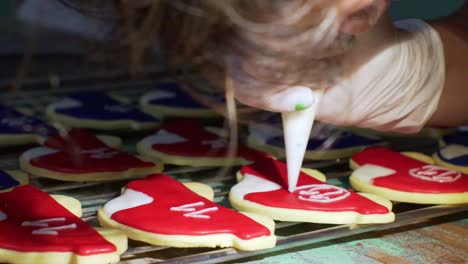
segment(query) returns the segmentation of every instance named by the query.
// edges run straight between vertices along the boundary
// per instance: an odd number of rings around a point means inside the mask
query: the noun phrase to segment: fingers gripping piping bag
[[[324,89],[322,89],[313,91],[314,101],[307,109],[301,109],[302,107],[298,105],[295,112],[288,112],[282,113],[282,117],[284,134],[284,138],[286,153],[286,157],[288,181],[288,191],[293,192],[295,191],[305,153],[318,105]]]

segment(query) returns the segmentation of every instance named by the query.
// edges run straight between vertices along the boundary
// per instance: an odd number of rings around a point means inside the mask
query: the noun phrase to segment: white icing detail
[[[89,154],[90,157],[96,159],[109,159],[113,157],[119,153],[120,152],[114,151],[111,149],[102,147],[102,148],[93,149],[83,150],[79,153],[84,154]]]
[[[52,218],[35,221],[26,221],[22,222],[21,226],[25,226],[42,227],[42,228],[31,231],[33,235],[58,235],[58,230],[72,229],[76,229],[77,225],[74,223],[66,225],[59,226],[49,227],[49,223],[54,222],[62,222],[66,221],[66,217],[61,217],[57,218]]]
[[[62,226],[50,227],[33,230],[32,233],[34,235],[58,235],[58,231],[56,230],[74,229],[78,228],[76,227],[78,226],[74,223],[71,224]]]
[[[126,113],[131,111],[132,109],[131,107],[124,105],[105,105],[104,108],[104,110],[117,113]]]
[[[122,195],[112,200],[105,204],[103,209],[108,215],[110,217],[115,213],[124,210],[129,209],[148,204],[152,203],[154,199],[146,194],[142,192],[137,191],[130,189],[126,189]]]
[[[46,147],[35,147],[37,148],[33,148],[24,152],[21,157],[27,160],[28,161],[30,161],[36,158],[52,154],[56,153],[59,151],[54,149]]]
[[[314,98],[314,102],[311,106],[304,110],[300,111],[282,113],[285,146],[287,167],[288,183],[288,188],[289,192],[294,192],[296,188],[302,164],[312,128],[316,112],[323,90],[317,91],[313,91]]]
[[[26,221],[22,222],[21,226],[27,226],[44,227],[48,227],[48,223],[53,222],[62,222],[66,220],[66,218],[64,217],[59,217],[57,218],[52,218],[35,221]]]
[[[417,168],[410,169],[408,173],[412,176],[423,180],[436,182],[443,183],[453,182],[461,178],[461,173],[456,171],[450,170],[443,168],[431,165],[427,165]]]
[[[188,204],[183,205],[176,207],[171,207],[170,210],[173,211],[193,212],[197,210],[193,207],[202,206],[204,205],[204,202],[201,201],[199,202]]]
[[[214,149],[218,149],[223,148],[227,146],[227,142],[226,139],[220,138],[218,139],[210,140],[206,140],[202,141],[202,144],[205,145],[210,145],[210,147]]]
[[[350,192],[343,188],[331,185],[325,184],[312,184],[310,185],[306,185],[297,187],[296,191],[299,190],[299,194],[298,199],[305,201],[311,202],[324,203],[329,203],[338,201],[342,200],[346,198],[350,195]]]
[[[167,91],[159,90],[155,90],[157,91],[150,92],[143,96],[141,100],[145,103],[148,104],[153,100],[157,100],[176,97],[176,94]]]
[[[46,111],[49,112],[53,112],[57,110],[58,109],[65,109],[70,108],[81,107],[82,105],[82,103],[78,101],[71,98],[63,98],[63,99],[56,102],[52,103],[48,105]]]
[[[8,217],[4,212],[0,211],[0,221],[2,221],[8,218]]]
[[[154,145],[157,144],[173,144],[185,142],[189,141],[185,138],[173,133],[166,131],[168,130],[161,129],[154,135],[144,138],[140,143],[149,148]]]
[[[171,211],[180,212],[189,212],[184,214],[185,217],[199,218],[202,219],[210,219],[210,215],[206,215],[203,213],[209,212],[216,211],[219,209],[216,207],[211,207],[198,210],[194,207],[205,206],[204,202],[200,201],[200,202],[191,203],[189,204],[185,204],[180,206],[172,207],[170,209]]]
[[[450,159],[457,158],[463,156],[468,155],[468,147],[466,146],[461,145],[457,144],[450,144],[452,145],[448,145],[440,150],[440,154],[446,159]]]
[[[28,124],[32,121],[27,117],[23,116],[19,117],[7,117],[3,119],[2,119],[0,123],[11,127],[21,127],[23,131],[31,132],[35,128],[30,124]]]
[[[374,178],[375,179],[376,178],[388,176],[396,173],[396,171],[395,170],[380,166],[369,164],[367,164],[360,167],[354,171],[352,175],[356,178],[365,183],[372,184]]]
[[[207,212],[217,211],[219,209],[216,207],[209,207],[211,208],[207,208],[200,210],[184,214],[185,217],[199,218],[204,219],[210,219],[210,216],[208,215],[203,214]]]
[[[251,174],[247,173],[243,175],[243,179],[238,183],[231,188],[230,193],[234,196],[242,199],[246,195],[251,193],[255,193],[266,192],[277,190],[283,188],[278,184],[273,182],[256,176]]]

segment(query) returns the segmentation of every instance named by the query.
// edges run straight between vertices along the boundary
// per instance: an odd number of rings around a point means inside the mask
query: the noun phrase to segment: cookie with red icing
[[[198,123],[190,120],[180,120],[162,126],[156,134],[146,137],[137,144],[137,151],[141,154],[164,162],[168,164],[195,166],[225,166],[226,164],[239,165],[250,163],[254,158],[259,153],[239,143],[237,154],[233,158],[229,158],[228,153],[229,146],[226,138],[208,130]]]
[[[43,146],[33,148],[23,153],[20,158],[20,166],[24,171],[37,176],[67,181],[92,181],[115,180],[128,178],[136,176],[143,176],[154,173],[161,172],[163,167],[161,163],[146,161],[141,158],[108,146],[93,134],[85,130],[79,129],[71,129],[66,136],[58,136],[49,138]]]
[[[115,263],[119,261],[119,256],[127,249],[127,237],[121,231],[106,229],[93,229],[80,219],[81,207],[79,201],[70,197],[60,196],[53,197],[31,185],[23,185],[15,188],[8,192],[0,192],[0,262],[15,263],[22,264],[53,263]]]
[[[432,160],[429,158],[424,160],[419,157],[412,155],[410,156],[384,148],[370,148],[354,155],[351,160],[351,167],[355,169],[350,178],[350,182],[353,187],[358,190],[376,194],[391,200],[403,202],[426,204],[457,204],[468,203],[468,175],[458,171],[436,166],[431,164]]]
[[[242,213],[221,206],[211,201],[213,197],[213,191],[209,186],[199,183],[182,183],[164,174],[154,174],[142,180],[136,180],[128,183],[120,196],[108,202],[98,212],[99,221],[104,226],[118,228],[125,232],[130,238],[152,244],[176,247],[233,247],[244,250],[254,250],[273,247],[277,241],[274,232],[274,222],[270,219],[256,214]]]
[[[7,191],[17,186],[26,184],[30,181],[29,180],[26,174],[22,172],[18,171],[8,171],[0,170],[0,192]]]
[[[26,115],[8,106],[0,105],[0,146],[7,146],[31,144],[41,143],[46,138],[57,134],[57,130],[53,127],[47,124],[41,120],[32,116]]]
[[[160,118],[149,115],[130,105],[122,103],[113,97],[101,92],[89,92],[79,92],[68,95],[62,99],[47,106],[46,113],[49,118],[68,127],[73,127],[86,128],[100,130],[128,129],[139,130],[153,128],[158,126],[160,122]]]
[[[287,190],[287,173],[286,164],[272,158],[257,161],[253,164],[242,167],[238,173],[239,182],[230,189],[229,198],[233,207],[239,210],[254,212],[271,217],[275,220],[335,224],[353,224],[386,223],[394,221],[394,215],[391,210],[392,206],[390,201],[371,194],[359,194],[349,190],[326,183],[324,175],[318,171],[304,168],[300,173],[296,190],[292,193]]]

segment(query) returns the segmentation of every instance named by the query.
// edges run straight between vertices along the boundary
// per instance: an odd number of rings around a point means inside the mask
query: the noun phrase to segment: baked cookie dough
[[[386,223],[394,221],[394,214],[391,210],[393,204],[386,199],[370,194],[358,193],[326,183],[324,175],[318,171],[304,168],[300,173],[296,190],[292,193],[288,191],[286,163],[270,158],[242,167],[237,175],[239,182],[230,189],[229,198],[233,207],[239,210],[261,214],[273,218],[274,220],[334,224],[357,224]]]
[[[170,117],[194,117],[198,118],[203,117],[212,117],[220,115],[213,110],[199,102],[180,88],[178,84],[174,82],[166,82],[156,85],[154,90],[144,95],[140,99],[140,106],[143,111],[159,116]],[[215,103],[219,104],[224,102],[224,98],[219,95],[214,95],[206,96],[207,93],[203,93],[206,97]]]
[[[20,165],[21,169],[31,174],[42,177],[66,181],[99,181],[116,180],[130,178],[136,176],[144,176],[162,171],[163,167],[162,163],[158,162],[151,162],[125,152],[110,147],[93,134],[83,129],[71,129],[66,136],[58,136],[49,138],[42,147],[36,147],[26,151],[20,157]]]
[[[98,211],[98,215],[101,225],[120,229],[127,234],[129,238],[157,245],[186,248],[193,247],[233,247],[243,250],[255,250],[274,247],[277,239],[274,234],[274,222],[270,219],[259,215],[247,213],[243,214],[212,202],[213,196],[213,191],[209,186],[199,183],[181,183],[164,174],[156,174],[141,180],[136,180],[128,183],[121,195],[105,204],[103,208]]]
[[[11,146],[33,144],[41,143],[46,138],[57,134],[57,130],[39,119],[32,116],[26,115],[10,107],[0,105],[0,147],[5,146]]]
[[[54,121],[59,123],[69,128],[73,127],[82,128],[86,128],[98,130],[110,130],[127,129],[140,130],[154,128],[158,126],[160,122],[159,118],[147,114],[132,106],[120,102],[107,94],[99,92],[80,92],[71,94],[60,100],[49,105],[46,110],[47,116]]]
[[[350,166],[354,171],[350,178],[351,185],[357,190],[378,195],[394,201],[423,204],[459,204],[468,203],[468,175],[458,171],[432,165],[429,156],[422,160],[421,155],[407,155],[384,148],[370,148],[354,155],[350,161]]]
[[[455,170],[462,172],[466,174],[468,173],[468,131],[459,131],[457,133],[443,137],[443,145],[433,156],[434,160],[437,165]]]
[[[24,264],[60,264],[75,263],[79,264],[112,263],[118,263],[120,255],[127,249],[127,238],[124,233],[117,230],[105,229],[93,229],[80,219],[81,211],[81,205],[79,201],[70,197],[60,196],[53,197],[31,185],[23,185],[15,188],[8,192],[0,192],[0,262]]]
[[[233,158],[228,158],[228,142],[226,138],[208,130],[195,121],[187,120],[182,120],[163,125],[156,134],[146,137],[137,144],[137,150],[141,155],[149,157],[153,159],[160,160],[167,164],[182,165],[199,167],[202,166],[226,166],[226,164],[235,165],[240,165],[249,163],[254,160],[258,152],[239,143],[237,155]]]

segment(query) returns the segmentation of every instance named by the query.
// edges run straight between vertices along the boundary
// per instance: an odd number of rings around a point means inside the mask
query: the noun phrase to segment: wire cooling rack
[[[121,263],[135,264],[148,263],[214,263],[244,259],[249,257],[270,254],[297,247],[324,241],[373,231],[389,229],[426,221],[432,218],[468,211],[468,205],[451,206],[445,205],[432,206],[401,203],[396,203],[393,208],[396,215],[396,221],[392,223],[379,225],[331,225],[289,222],[276,222],[276,228],[275,232],[278,238],[277,246],[273,248],[251,252],[241,251],[231,248],[220,249],[216,248],[183,249],[150,245],[134,241],[129,241],[129,248],[121,257]],[[158,75],[157,78],[140,81],[121,80],[117,82],[109,83],[102,82],[93,84],[79,85],[79,81],[66,87],[54,88],[48,87],[43,89],[36,84],[20,92],[3,94],[0,98],[0,103],[16,107],[28,109],[31,113],[39,117],[43,117],[43,112],[47,104],[70,92],[82,90],[99,90],[106,91],[112,94],[129,97],[131,103],[136,104],[139,96],[152,89],[157,82],[168,80]],[[121,187],[125,185],[126,181],[71,183],[39,178],[31,174],[31,183],[50,193],[69,195],[80,200],[83,207],[83,220],[93,226],[98,226],[96,211],[106,202],[119,195]],[[204,167],[200,168],[166,166],[165,173],[169,174],[182,181],[196,181],[205,183],[211,186],[215,192],[215,201],[225,206],[229,206],[227,195],[231,186],[235,183],[235,173],[238,168],[231,168],[225,175],[219,176],[216,169]],[[329,183],[345,187],[349,187],[347,180],[350,173],[346,159],[315,162],[306,162],[306,167],[319,169],[327,174]],[[0,150],[0,169],[18,169],[18,156],[28,147],[11,147]],[[121,131],[116,133],[123,138],[125,144],[124,149],[133,153],[136,141],[146,135],[141,133],[135,134]],[[418,140],[417,144],[410,145],[406,143],[406,147],[415,150],[425,150],[430,149],[434,142],[427,140]],[[147,134],[153,133],[149,130]]]

